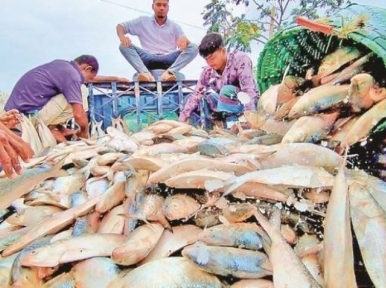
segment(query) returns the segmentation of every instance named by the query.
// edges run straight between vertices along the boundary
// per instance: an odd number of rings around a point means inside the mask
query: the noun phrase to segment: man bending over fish
[[[116,81],[125,82],[129,80],[120,77],[104,76],[96,76],[98,72],[99,66],[97,59],[93,56],[89,55],[82,55],[71,61],[62,60],[58,59],[34,68],[23,75],[16,84],[5,105],[5,111],[11,111],[15,109],[20,112],[29,116],[39,116],[48,127],[57,141],[62,142],[66,141],[65,137],[77,133],[77,136],[87,138],[89,133],[88,130],[89,124],[87,115],[85,111],[88,109],[88,90],[84,84],[89,82],[102,81]],[[80,128],[78,132],[65,128],[65,125],[70,118],[73,118]]]
[[[206,61],[208,65],[202,72],[194,91],[188,98],[183,110],[181,112],[178,121],[187,122],[192,112],[196,110],[200,103],[201,99],[203,99],[204,110],[210,121],[220,122],[230,128],[239,118],[243,114],[244,110],[256,110],[257,96],[257,86],[253,73],[252,62],[245,52],[237,51],[227,53],[221,34],[215,33],[210,33],[203,38],[199,46],[199,53]],[[242,94],[248,98],[240,99],[239,92],[245,92]]]

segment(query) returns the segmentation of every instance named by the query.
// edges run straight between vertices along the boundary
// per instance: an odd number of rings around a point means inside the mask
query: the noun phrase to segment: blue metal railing
[[[136,115],[137,132],[143,128],[142,118],[144,113],[151,113],[156,114],[158,120],[165,119],[165,112],[175,112],[178,116],[183,107],[187,96],[192,93],[197,82],[196,80],[177,80],[179,81],[167,82],[158,81],[152,82],[141,82],[135,81],[127,83],[109,82],[92,83],[88,84],[89,94],[89,111],[90,117],[94,122],[103,121],[103,127],[106,128],[111,124],[111,118],[123,117],[130,113]],[[198,111],[199,112],[191,116],[197,121],[196,126],[202,126],[206,127],[204,112],[200,104]]]

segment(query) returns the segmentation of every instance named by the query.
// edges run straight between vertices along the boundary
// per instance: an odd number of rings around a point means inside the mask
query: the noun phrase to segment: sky
[[[134,71],[121,54],[118,48],[119,42],[115,28],[118,23],[132,19],[142,15],[153,14],[151,7],[152,0],[0,0],[0,5],[2,12],[0,19],[0,90],[9,94],[17,81],[23,74],[32,68],[55,59],[71,60],[82,54],[92,54],[98,58],[100,66],[100,75],[113,75],[131,78]],[[188,38],[193,42],[198,44],[206,33],[201,14],[205,6],[211,0],[170,0],[170,6],[169,17],[180,24]],[[190,80],[197,79],[206,62],[198,55],[190,64],[181,71]],[[365,5],[375,5],[386,8],[386,1],[362,0],[359,2]],[[260,47],[255,47],[251,55],[252,61],[256,64]],[[132,37],[135,44],[139,44],[137,37]]]
[[[82,54],[90,54],[96,56],[100,65],[99,75],[115,75],[130,78],[135,72],[123,57],[118,49],[119,40],[116,34],[116,25],[121,22],[136,18],[146,13],[153,14],[151,6],[153,0],[15,0],[0,0],[0,5],[2,12],[0,19],[0,90],[9,94],[19,78],[30,69],[47,62],[57,59],[71,60]],[[169,18],[180,24],[188,38],[197,45],[206,33],[201,14],[209,0],[196,0],[192,1],[180,0],[170,0]],[[189,65],[181,71],[189,79],[197,79],[202,68],[206,63],[198,55]],[[133,42],[139,45],[138,37],[132,36]],[[129,9],[123,6],[133,7],[133,9]]]

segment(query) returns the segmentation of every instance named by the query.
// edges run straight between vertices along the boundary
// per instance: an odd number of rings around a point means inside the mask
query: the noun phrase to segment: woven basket
[[[320,31],[328,29],[313,30],[294,24],[281,31],[268,41],[260,54],[257,65],[257,80],[260,93],[268,89],[271,85],[280,83],[286,70],[289,69],[287,75],[304,77],[307,70],[312,67],[317,70],[323,58],[330,53],[336,50],[340,45],[357,47],[364,55],[372,51],[377,55],[364,67],[364,71],[369,71],[381,86],[386,87],[386,9],[356,4],[352,4],[339,10],[329,18],[328,26],[333,27],[335,34],[326,34]],[[351,147],[349,153],[359,155],[350,159],[350,167],[358,167],[386,181],[386,118],[384,118],[372,131],[366,143],[357,143]],[[345,25],[351,21],[357,19],[364,15],[366,19],[363,26],[345,33]]]
[[[257,64],[257,77],[259,90],[261,94],[272,85],[280,82],[287,67],[289,65],[288,75],[300,76],[304,77],[307,69],[311,67],[317,68],[324,56],[336,50],[341,43],[347,46],[354,46],[366,53],[372,51],[380,58],[375,62],[376,66],[372,66],[374,71],[381,69],[384,73],[386,64],[386,9],[372,6],[368,6],[356,4],[352,4],[339,10],[329,18],[329,24],[338,30],[344,30],[345,25],[351,20],[355,20],[362,15],[368,16],[363,28],[358,28],[351,32],[338,35],[328,35],[321,32],[315,32],[295,24],[287,27],[267,42],[259,56]],[[381,82],[385,82],[382,78],[384,74],[379,72],[372,76]]]

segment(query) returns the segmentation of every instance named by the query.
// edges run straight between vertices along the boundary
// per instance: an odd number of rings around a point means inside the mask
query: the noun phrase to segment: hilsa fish
[[[314,88],[310,90],[302,96],[300,96],[299,100],[294,104],[288,114],[289,119],[299,118],[299,117],[318,113],[329,108],[337,106],[342,104],[347,97],[350,85],[346,84],[347,85],[340,85],[336,86],[330,85],[325,85]]]
[[[357,287],[354,266],[354,259],[352,243],[352,236],[350,222],[350,212],[348,194],[348,184],[346,176],[345,167],[347,157],[346,153],[344,162],[338,171],[338,173],[335,177],[335,182],[332,189],[327,209],[326,217],[324,223],[324,231],[323,264],[324,282],[326,287]],[[340,245],[335,245],[339,242]]]
[[[24,170],[22,174],[17,176],[13,179],[5,178],[0,178],[0,210],[8,208],[12,203],[12,202],[31,191],[34,187],[49,178],[65,176],[67,173],[62,169],[62,161],[59,162],[52,166],[53,165],[46,164],[38,166],[35,168]]]
[[[256,209],[254,215],[262,227],[267,233],[271,239],[272,243],[268,255],[272,266],[274,287],[292,287],[296,288],[305,287],[309,288],[313,287],[317,288],[321,287],[316,281],[295,253],[291,246],[286,241],[281,234],[272,223],[269,222],[258,209]]]
[[[272,267],[266,254],[262,252],[230,247],[209,246],[199,241],[194,244],[186,247],[182,251],[182,256],[202,270],[211,273],[224,276],[231,276],[241,278],[260,278],[272,274]]]
[[[197,287],[207,287],[218,288],[222,287],[220,280],[214,275],[201,270],[191,263],[186,259],[182,257],[170,257],[166,258],[158,259],[144,264],[127,273],[127,274],[122,277],[118,277],[116,281],[112,281],[108,287],[111,288],[122,288],[126,287],[147,288],[152,287],[163,288],[178,287],[182,288]]]
[[[353,47],[341,47],[329,54],[322,59],[321,64],[318,70],[317,76],[322,77],[324,77],[334,72],[339,68],[345,64],[360,57],[360,51],[357,49]]]
[[[297,119],[296,121],[284,136],[281,143],[292,143],[301,142],[316,143],[321,140],[326,138],[332,128],[335,121],[339,115],[339,112],[334,112],[326,114],[321,113],[316,115],[308,116],[303,116]]]

